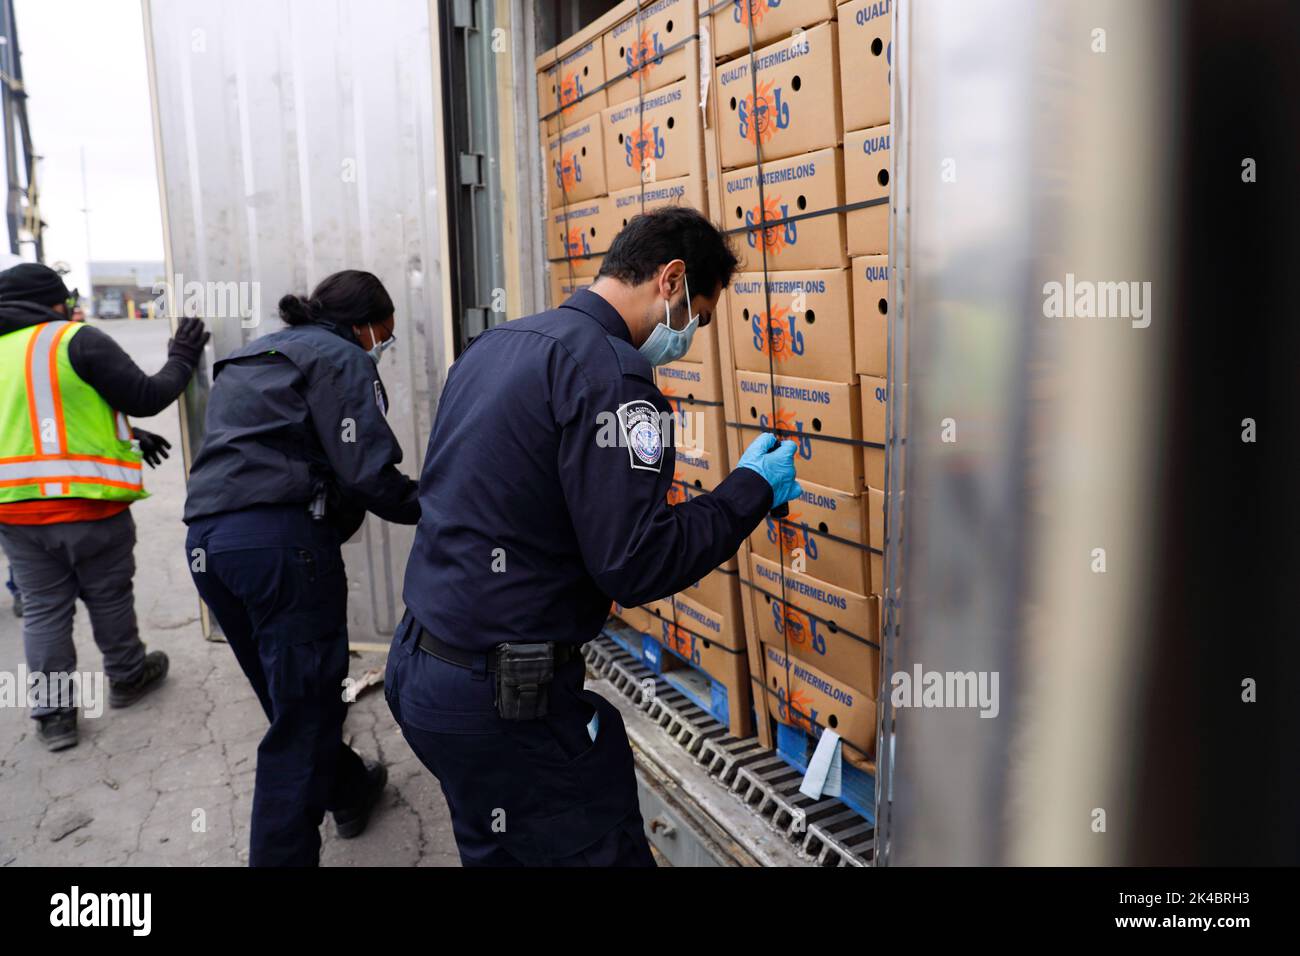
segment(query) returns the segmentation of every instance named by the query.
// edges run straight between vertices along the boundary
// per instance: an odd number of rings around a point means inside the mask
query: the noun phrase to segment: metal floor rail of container
[[[755,738],[731,738],[726,727],[619,645],[612,634],[629,635],[636,632],[611,618],[602,634],[584,647],[588,670],[595,679],[588,687],[606,697],[621,711],[636,758],[641,807],[651,842],[665,861],[676,866],[871,866],[875,834],[871,824],[836,798],[812,799],[800,793],[801,774]]]

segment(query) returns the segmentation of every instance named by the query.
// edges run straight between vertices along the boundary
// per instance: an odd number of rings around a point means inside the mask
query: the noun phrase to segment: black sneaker
[[[333,814],[339,839],[350,839],[359,836],[366,828],[371,812],[382,794],[388,778],[386,767],[376,761],[364,760],[368,785],[367,792],[361,805],[354,808],[336,810]]]
[[[38,726],[38,737],[49,751],[60,751],[77,745],[79,738],[77,723],[77,712],[72,710],[43,716],[36,718]]]
[[[109,680],[109,707],[119,708],[130,706],[162,683],[168,673],[169,663],[167,655],[161,651],[147,653],[140,675],[132,682]]]

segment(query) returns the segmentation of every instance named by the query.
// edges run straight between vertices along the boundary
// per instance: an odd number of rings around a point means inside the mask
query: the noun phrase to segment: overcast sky
[[[95,260],[164,258],[140,0],[16,0],[17,27],[34,149],[41,160],[38,169],[41,209],[45,223],[45,262],[65,261],[74,269],[67,281],[86,295],[90,286],[86,278],[87,245],[80,161],[84,145],[90,214],[90,254]]]

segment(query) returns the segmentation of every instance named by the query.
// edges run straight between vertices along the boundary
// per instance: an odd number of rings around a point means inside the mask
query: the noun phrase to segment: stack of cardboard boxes
[[[845,212],[845,206],[888,194],[889,3],[743,0],[713,13],[710,24],[715,60],[706,134],[712,215],[734,235],[743,262],[721,309],[732,367],[723,371],[733,391],[727,400],[733,458],[759,431],[775,427],[797,442],[796,465],[803,491],[784,520],[768,517],[740,553],[751,669],[764,690],[757,702],[762,740],[765,713],[814,735],[831,726],[846,740],[845,759],[867,767],[874,748],[879,665],[881,564],[870,548],[882,531],[883,509],[868,487],[883,488],[884,311],[867,323],[866,295],[887,296],[888,203]],[[860,291],[869,263],[874,286]],[[880,366],[859,363],[864,354]],[[880,39],[882,55],[871,53]]]
[[[541,114],[563,109],[542,130],[550,176],[547,226],[552,308],[592,282],[610,242],[635,214],[674,204],[707,210],[703,137],[697,0],[627,0],[537,60]],[[644,660],[682,686],[739,736],[752,733],[751,691],[737,562],[733,559],[685,591],[642,608],[615,608],[615,613],[646,636],[639,650]],[[675,504],[712,489],[731,471],[722,398],[724,390],[719,344],[721,317],[696,333],[692,349],[682,360],[657,369],[657,383],[672,407],[676,466],[670,500]]]

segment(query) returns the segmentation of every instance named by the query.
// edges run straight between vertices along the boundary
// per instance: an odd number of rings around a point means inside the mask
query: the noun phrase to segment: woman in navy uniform
[[[196,587],[215,616],[271,723],[259,746],[252,817],[250,866],[319,864],[319,826],[326,810],[332,811],[341,838],[359,835],[386,782],[386,769],[365,761],[342,742],[343,684],[348,669],[347,583],[340,545],[356,531],[368,510],[393,523],[414,524],[420,515],[416,483],[397,469],[403,454],[386,420],[387,400],[377,366],[380,354],[394,341],[394,305],[377,276],[350,269],[325,278],[307,299],[285,295],[278,307],[287,328],[258,338],[214,365],[204,441],[192,467],[184,519],[189,526],[186,555]]]
[[[738,262],[721,233],[694,209],[667,208],[633,218],[612,244],[595,283],[552,311],[498,325],[478,336],[452,367],[440,403],[420,484],[421,518],[407,567],[403,597],[409,612],[395,634],[385,685],[389,705],[414,751],[441,783],[464,865],[650,865],[652,860],[638,807],[632,755],[618,710],[584,686],[580,645],[598,635],[612,600],[631,607],[676,593],[725,562],[771,509],[798,496],[793,444],[762,433],[712,492],[672,507],[667,500],[675,464],[669,404],[655,383],[653,368],[685,356],[695,329],[707,323]]]

